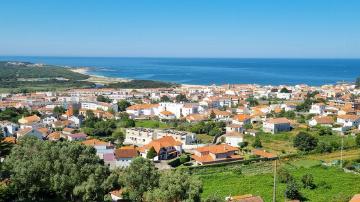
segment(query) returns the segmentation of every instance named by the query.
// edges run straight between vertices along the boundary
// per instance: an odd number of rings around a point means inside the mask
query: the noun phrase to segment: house
[[[220,144],[218,145],[213,145],[196,148],[192,157],[195,161],[197,164],[201,165],[230,161],[239,160],[243,159],[243,157],[235,153],[238,151],[238,148],[231,146],[227,144]]]
[[[229,145],[234,147],[238,147],[238,144],[244,141],[244,135],[238,132],[229,132],[222,136],[225,137],[225,143]]]
[[[173,113],[169,111],[161,111],[159,114],[159,118],[162,120],[171,120],[176,119],[176,115]]]
[[[32,129],[32,127],[40,122],[41,118],[36,115],[31,115],[33,116],[23,117],[20,119],[18,121],[20,125],[20,128],[31,127]]]
[[[310,108],[309,113],[314,114],[316,114],[321,115],[325,113],[325,104],[321,103],[315,103],[317,104],[312,104],[311,109]]]
[[[38,129],[34,128],[26,127],[27,128],[23,128],[18,131],[17,132],[17,138],[21,138],[27,136],[32,136],[37,138],[38,139],[43,140],[43,136],[42,131],[41,133]]]
[[[270,119],[263,122],[263,128],[264,132],[268,132],[274,134],[280,132],[289,131],[291,130],[290,121],[286,118],[273,118],[275,119]]]
[[[208,118],[208,116],[204,114],[191,114],[185,117],[185,118],[187,122],[191,123],[195,123],[207,120]]]
[[[156,135],[154,130],[153,129],[143,128],[127,128],[125,132],[125,137],[124,144],[129,144],[134,145],[141,146],[145,145],[149,143],[154,139],[156,139]]]
[[[174,138],[175,140],[180,142],[185,145],[190,145],[195,143],[196,142],[196,138],[195,134],[190,132],[180,131],[168,129],[161,129],[141,128],[127,128],[126,131],[124,143],[133,145],[142,146],[149,143],[153,140],[155,140],[161,138],[165,136],[170,136]]]
[[[115,150],[114,152],[115,154],[116,163],[116,167],[128,167],[134,158],[138,156],[138,152],[135,146],[124,146],[120,148]]]
[[[94,147],[96,149],[96,153],[99,157],[100,159],[104,159],[104,155],[107,154],[114,154],[114,145],[113,145],[109,142],[102,141],[94,138],[95,139],[89,139],[82,142],[81,143],[85,145]],[[108,156],[109,158],[109,155]]]
[[[60,140],[61,136],[61,133],[57,131],[50,133],[47,137],[48,140],[52,141],[56,141]]]
[[[81,105],[81,109],[92,110],[99,110],[99,109],[103,111],[107,111],[111,110],[115,112],[118,112],[118,108],[117,104],[113,103],[97,102],[82,102]]]
[[[69,116],[68,119],[69,121],[73,122],[75,127],[81,127],[82,119],[76,116]]]
[[[19,128],[20,127],[16,124],[8,121],[0,121],[0,131],[2,131],[4,136],[6,137],[14,135]]]
[[[264,200],[259,196],[254,196],[251,194],[245,194],[247,195],[234,196],[230,196],[225,198],[225,201],[228,202],[264,202]]]
[[[238,124],[228,124],[230,125],[226,125],[226,132],[234,132],[243,133],[245,129],[244,128],[242,125]]]
[[[322,126],[331,127],[334,123],[335,122],[333,118],[334,117],[326,116],[317,116],[313,117],[309,122],[310,127],[311,126],[315,126],[319,125]]]
[[[215,119],[220,120],[226,121],[230,118],[231,114],[230,112],[226,111],[222,111],[218,109],[210,109],[209,111],[209,115],[211,115],[213,113],[215,115]]]
[[[259,157],[264,158],[273,159],[278,157],[276,155],[266,151],[267,150],[258,149],[254,149],[253,151],[252,149],[252,154]]]
[[[81,141],[86,139],[87,137],[87,135],[83,133],[75,133],[77,134],[73,134],[67,135],[67,139],[70,141]]]
[[[171,159],[176,157],[180,154],[182,153],[182,143],[178,141],[176,141],[173,137],[169,136],[164,136],[164,137],[151,141],[150,143],[143,146],[138,149],[139,152],[142,157],[146,158],[148,151],[152,148],[154,148],[157,154],[154,160],[166,160]]]
[[[64,135],[68,135],[72,134],[75,130],[76,129],[66,127],[66,128],[63,129],[62,132]]]
[[[137,105],[133,105],[127,108],[126,111],[130,116],[131,118],[135,118],[143,116],[154,116],[156,112],[157,113],[159,104],[135,104]]]
[[[232,123],[235,124],[245,125],[246,124],[251,124],[251,119],[250,115],[244,114],[237,114],[239,115],[235,115],[232,119]]]
[[[349,128],[354,127],[358,127],[360,124],[360,116],[356,115],[351,115],[345,114],[347,115],[339,115],[337,118],[337,123],[343,125],[343,127],[345,127],[349,129]]]

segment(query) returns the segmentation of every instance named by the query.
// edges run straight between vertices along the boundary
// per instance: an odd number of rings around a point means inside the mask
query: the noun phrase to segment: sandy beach
[[[121,78],[116,78],[101,76],[97,75],[93,75],[89,73],[89,68],[87,67],[81,67],[77,68],[72,68],[70,69],[71,71],[90,76],[89,78],[84,81],[87,81],[100,84],[105,84],[121,82],[127,82],[131,81],[131,79]]]

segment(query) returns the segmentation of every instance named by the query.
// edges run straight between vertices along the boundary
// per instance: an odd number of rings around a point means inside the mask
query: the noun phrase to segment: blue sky
[[[360,58],[360,1],[356,0],[227,0],[85,0],[61,0],[57,1],[47,0],[0,0],[0,55],[57,56],[82,56],[169,57],[285,57],[308,58]]]

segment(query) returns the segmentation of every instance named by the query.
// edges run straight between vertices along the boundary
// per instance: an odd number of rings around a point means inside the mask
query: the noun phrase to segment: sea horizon
[[[0,56],[0,61],[16,61],[48,64],[53,65],[72,67],[88,67],[88,74],[93,75],[116,78],[137,79],[154,80],[186,84],[202,85],[243,84],[278,85],[287,85],[306,84],[316,86],[328,84],[334,84],[338,82],[353,82],[356,77],[360,75],[360,59],[356,58],[223,58],[219,57],[215,58],[207,57],[119,57],[53,56]]]

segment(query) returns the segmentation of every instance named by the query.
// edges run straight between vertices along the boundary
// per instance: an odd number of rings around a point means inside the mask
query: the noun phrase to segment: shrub
[[[293,179],[292,175],[284,168],[280,168],[277,172],[278,176],[278,180],[282,183],[286,183]]]
[[[289,199],[295,200],[293,199],[298,199],[302,196],[301,195],[299,191],[298,186],[295,180],[290,180],[287,184],[285,192],[285,196]]]
[[[293,143],[294,143],[294,147],[295,147],[301,151],[305,151],[306,152],[311,151],[315,149],[318,143],[318,139],[309,134],[305,132],[299,132],[296,136]]]
[[[307,174],[303,175],[303,176],[301,180],[303,184],[303,187],[309,189],[314,189],[315,187],[313,176],[312,174]]]
[[[242,167],[240,166],[235,166],[232,170],[233,173],[239,175],[243,174],[242,173]]]

